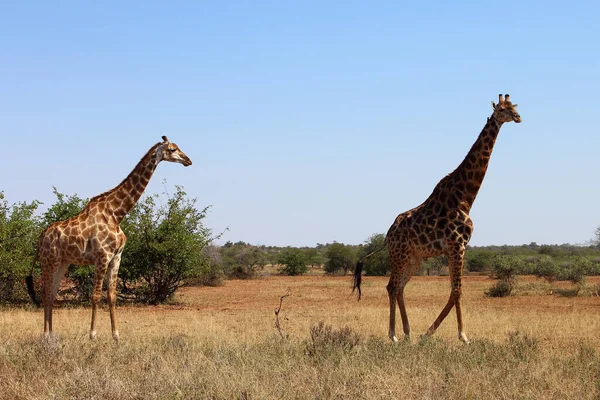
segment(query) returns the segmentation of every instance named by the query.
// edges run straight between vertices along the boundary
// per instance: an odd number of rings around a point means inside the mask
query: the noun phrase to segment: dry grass
[[[455,314],[450,315],[433,338],[423,341],[417,340],[441,310],[449,294],[448,277],[415,277],[406,288],[407,305],[414,337],[411,343],[390,344],[386,339],[388,310],[385,278],[365,277],[361,302],[350,296],[350,277],[305,276],[292,278],[275,276],[253,281],[227,281],[224,286],[211,288],[184,288],[175,305],[151,307],[119,307],[118,312],[122,341],[118,346],[111,343],[108,313],[100,313],[99,340],[91,343],[87,337],[91,311],[87,308],[61,308],[55,314],[56,340],[48,342],[41,339],[42,311],[35,309],[4,309],[0,311],[0,399],[34,398],[163,399],[179,398],[258,399],[327,398],[480,399],[501,398],[542,399],[591,399],[600,397],[600,297],[564,297],[531,290],[524,296],[495,299],[486,298],[482,292],[493,283],[484,277],[466,277],[464,283],[464,314],[467,333],[473,343],[467,347],[457,340]],[[284,300],[280,320],[287,338],[282,340],[274,326],[274,310],[279,304],[279,297],[289,290],[292,295]],[[530,290],[539,281],[529,278]]]

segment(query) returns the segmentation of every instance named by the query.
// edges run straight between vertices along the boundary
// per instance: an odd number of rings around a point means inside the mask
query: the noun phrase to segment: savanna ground
[[[600,397],[600,297],[569,297],[547,294],[549,288],[533,277],[522,279],[522,295],[503,298],[486,298],[483,292],[494,282],[485,277],[464,277],[464,321],[472,345],[464,345],[457,339],[455,312],[449,315],[433,338],[418,340],[444,306],[449,294],[448,277],[414,277],[405,290],[413,336],[412,341],[393,344],[387,340],[388,303],[385,277],[364,277],[362,301],[357,302],[350,292],[350,277],[308,276],[296,277],[269,276],[258,280],[228,281],[221,287],[187,287],[179,292],[173,305],[149,307],[127,306],[118,307],[121,341],[117,346],[112,342],[108,312],[100,312],[99,339],[91,343],[88,338],[90,307],[59,307],[54,318],[56,340],[42,341],[43,311],[29,307],[0,310],[0,399],[92,398],[105,399],[173,399],[177,398],[256,399],[400,398],[405,399],[592,399]],[[279,297],[287,293],[279,316],[284,338],[276,328],[274,309],[279,306]]]

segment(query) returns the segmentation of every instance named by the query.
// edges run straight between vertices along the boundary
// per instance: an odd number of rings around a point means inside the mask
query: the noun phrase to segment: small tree
[[[596,239],[597,243],[597,246],[600,250],[600,227],[599,225],[595,232]]]
[[[242,242],[226,245],[221,249],[221,253],[223,260],[225,274],[231,278],[246,279],[254,277],[258,269],[262,269],[267,264],[267,256],[266,252],[258,247]]]
[[[280,254],[277,262],[283,266],[280,269],[280,273],[292,276],[304,274],[308,271],[307,262],[305,258],[304,254],[300,249],[296,248],[285,248]]]
[[[541,255],[533,260],[532,264],[532,268],[533,272],[537,277],[545,279],[547,282],[551,283],[557,280],[560,272],[558,265],[555,260],[551,257],[547,255]]]
[[[195,279],[189,278],[186,283],[191,286],[218,286],[222,285],[225,278],[225,275],[223,269],[223,263],[221,253],[219,246],[213,244],[209,244],[203,248],[202,253],[206,258],[208,265],[208,271]]]
[[[22,202],[9,205],[4,198],[4,194],[0,191],[0,301],[14,302],[21,301],[27,301],[27,295],[21,282],[28,275],[40,231],[38,218],[33,215],[40,203],[35,200],[30,203]]]
[[[175,194],[168,196],[166,204],[160,206],[156,205],[157,196],[147,196],[137,203],[123,221],[122,228],[128,239],[122,258],[120,274],[121,280],[120,287],[122,294],[137,301],[155,304],[164,302],[170,298],[186,279],[200,276],[210,270],[209,263],[202,250],[212,238],[210,229],[206,228],[202,223],[209,207],[200,210],[196,209],[196,199],[189,199],[181,187],[177,186]]]
[[[342,272],[344,275],[352,268],[356,262],[356,258],[352,248],[341,243],[335,242],[328,246],[326,252],[325,271],[328,273],[333,274]]]
[[[465,258],[466,269],[470,272],[474,272],[489,271],[496,256],[496,253],[490,250],[484,249],[473,249],[467,251]]]
[[[491,267],[491,277],[499,281],[487,291],[486,294],[491,297],[500,297],[509,296],[512,292],[518,274],[520,274],[523,269],[523,261],[516,256],[510,255],[501,255],[494,258]]]
[[[578,295],[581,289],[585,283],[587,276],[592,270],[592,262],[585,258],[580,256],[576,256],[571,258],[563,267],[560,271],[559,275],[559,279],[562,280],[569,281],[574,284],[576,288],[575,295]]]
[[[324,264],[325,262],[325,257],[323,253],[319,249],[315,248],[305,248],[307,249],[303,249],[307,263],[312,267],[320,266]]]
[[[445,256],[438,256],[436,257],[431,257],[424,261],[421,267],[421,270],[425,271],[427,276],[434,275],[440,275],[443,268],[447,265],[447,261]]]
[[[53,186],[53,192],[56,197],[56,202],[46,210],[42,217],[42,220],[45,227],[55,222],[64,220],[76,215],[84,208],[88,201],[88,199],[82,199],[77,194],[67,195],[59,192],[56,187]]]
[[[365,260],[363,267],[366,275],[370,275],[383,276],[387,274],[391,271],[391,262],[387,251],[384,247],[382,250],[374,254]],[[366,255],[382,248],[385,241],[385,234],[373,234],[364,242],[365,244],[359,251],[358,258],[360,259]]]

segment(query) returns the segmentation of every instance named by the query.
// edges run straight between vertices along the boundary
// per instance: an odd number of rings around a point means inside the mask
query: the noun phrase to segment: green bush
[[[524,264],[520,257],[512,255],[501,255],[494,258],[491,264],[491,277],[499,281],[486,292],[486,295],[493,297],[501,297],[511,295],[518,274],[521,274],[524,269]]]
[[[300,249],[294,248],[285,248],[280,254],[278,258],[278,263],[282,265],[279,272],[283,274],[292,276],[304,274],[308,271],[307,261],[304,254]]]
[[[494,258],[496,257],[498,253],[490,250],[482,249],[469,249],[465,256],[465,265],[466,269],[470,272],[475,272],[488,271],[491,269]]]
[[[585,283],[588,274],[592,271],[593,265],[591,261],[581,256],[577,256],[569,259],[563,266],[560,271],[559,276],[559,280],[569,281],[575,285],[576,287],[575,295],[577,295]]]
[[[326,252],[325,271],[330,274],[343,273],[344,275],[353,268],[356,262],[356,257],[352,248],[341,243],[335,242],[328,246]]]
[[[220,248],[224,274],[229,278],[242,279],[247,279],[255,277],[258,270],[264,268],[267,262],[267,254],[263,249],[243,242],[233,244],[229,242]]]
[[[545,255],[541,255],[533,260],[532,265],[532,270],[533,274],[540,278],[542,278],[551,283],[557,280],[560,273],[560,269],[558,264],[551,256]]]
[[[485,292],[486,296],[491,297],[501,297],[510,296],[512,292],[513,288],[512,284],[508,282],[503,280],[499,280],[486,291]]]
[[[23,281],[29,273],[40,231],[39,221],[34,214],[40,203],[34,200],[30,203],[21,202],[10,205],[5,199],[3,192],[0,192],[0,302],[25,302],[29,301]]]
[[[202,250],[212,239],[210,230],[203,225],[203,220],[206,216],[208,207],[198,211],[195,199],[189,199],[181,187],[176,186],[176,192],[167,198],[166,205],[156,206],[157,196],[147,196],[137,203],[126,217],[121,226],[128,238],[122,258],[119,274],[121,278],[119,286],[122,297],[145,303],[156,304],[164,302],[171,298],[175,291],[184,284],[186,279],[196,278],[210,272],[210,265]]]
[[[391,263],[387,249],[385,247],[384,249],[374,254],[365,260],[363,267],[366,275],[384,276],[391,272]],[[371,253],[376,250],[381,249],[385,241],[385,234],[373,234],[365,241],[365,245],[359,250],[358,258],[360,259],[366,255]]]

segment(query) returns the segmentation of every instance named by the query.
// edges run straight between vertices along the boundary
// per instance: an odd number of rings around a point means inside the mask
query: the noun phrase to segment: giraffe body
[[[392,267],[390,279],[387,288],[390,306],[389,333],[390,340],[397,341],[395,323],[396,303],[399,306],[405,338],[410,339],[410,328],[404,300],[404,287],[426,258],[442,255],[447,255],[451,287],[450,296],[444,308],[428,330],[426,335],[432,335],[454,306],[456,309],[459,339],[465,343],[469,342],[463,329],[461,305],[461,281],[465,251],[473,231],[473,224],[469,213],[485,175],[494,145],[501,126],[505,122],[513,121],[518,123],[522,121],[516,110],[517,105],[510,102],[508,94],[504,100],[500,94],[498,105],[492,103],[494,111],[471,149],[461,164],[455,170],[440,181],[427,200],[420,205],[399,215],[387,232],[385,244],[388,250]],[[356,265],[354,286],[360,294],[362,262],[372,254],[367,255]]]
[[[128,176],[116,188],[92,198],[80,213],[68,219],[51,224],[42,233],[39,240],[35,261],[39,259],[42,272],[42,301],[44,305],[44,332],[46,336],[52,335],[52,314],[53,304],[62,278],[71,264],[80,265],[94,265],[94,283],[92,299],[92,316],[90,332],[90,338],[94,339],[96,335],[96,313],[101,294],[104,277],[108,274],[108,292],[107,297],[109,308],[113,338],[117,342],[119,337],[115,312],[116,298],[116,281],[122,253],[126,242],[126,237],[120,227],[121,221],[141,196],[158,164],[162,161],[176,162],[188,166],[192,164],[191,160],[173,143],[163,136],[163,141],[156,144],[147,152]],[[27,279],[28,290],[33,300],[37,302],[33,288],[33,281],[31,275]]]

